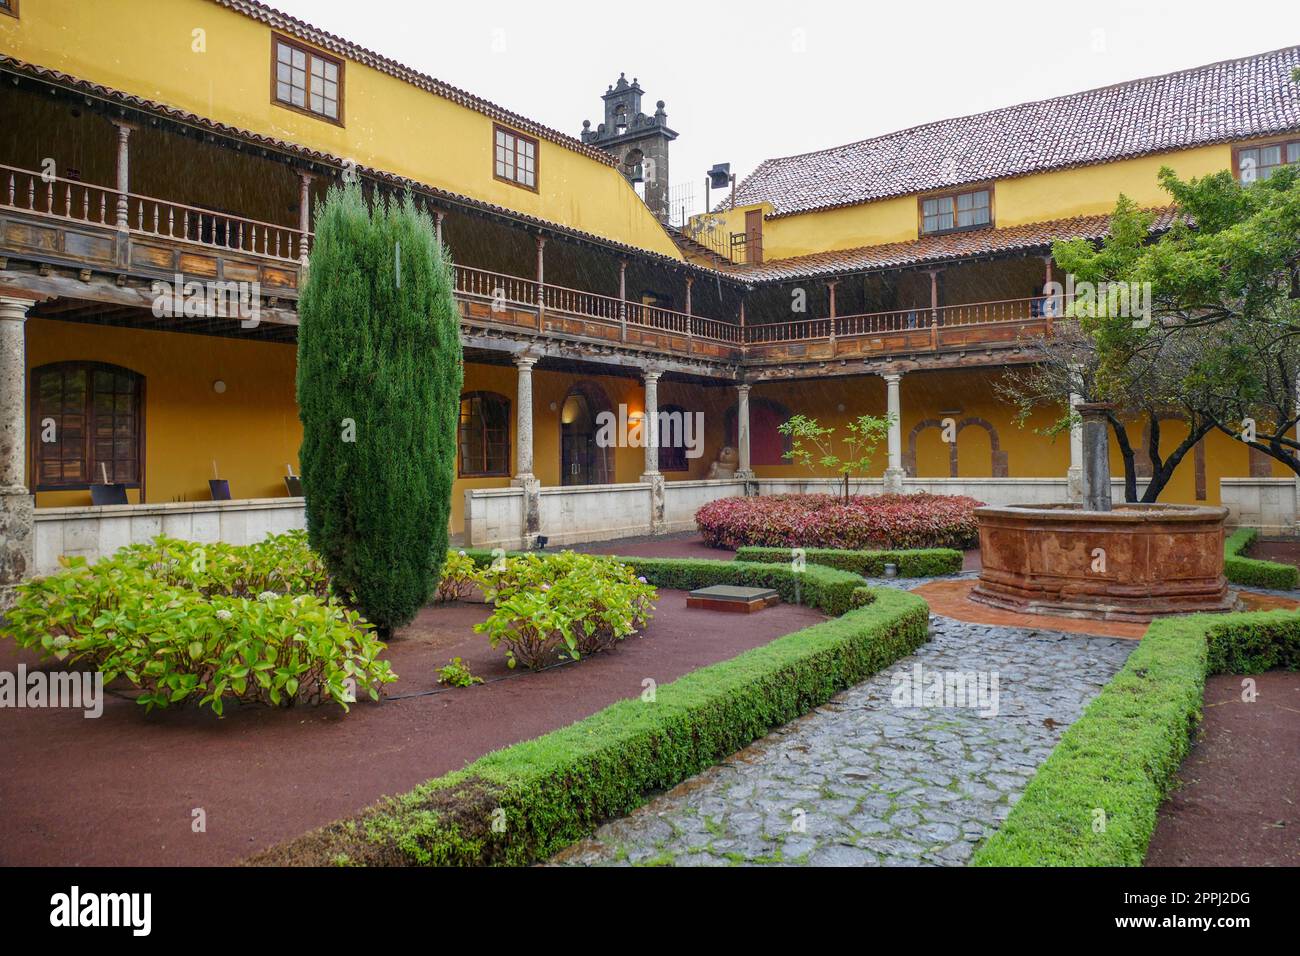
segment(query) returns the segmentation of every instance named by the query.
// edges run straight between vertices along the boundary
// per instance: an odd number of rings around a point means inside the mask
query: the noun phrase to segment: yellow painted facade
[[[0,17],[0,52],[253,132],[319,150],[344,159],[680,260],[675,244],[616,168],[546,139],[539,139],[537,192],[493,178],[493,118],[357,61],[345,61],[342,126],[274,104],[271,98],[272,29],[265,24],[207,0],[32,0],[22,4],[20,18]]]
[[[1167,164],[1184,178],[1204,175],[1230,168],[1232,147],[1227,143],[1114,162],[998,180],[993,183],[995,226],[1000,228],[1112,212],[1121,193],[1144,207],[1166,206],[1170,200],[1157,181],[1158,169]],[[763,247],[765,260],[785,259],[817,253],[915,240],[919,237],[918,193],[841,207],[763,220]],[[769,203],[743,205],[708,216],[719,222],[714,233],[725,240],[731,233],[744,232],[746,211],[761,208],[769,216],[774,210]]]

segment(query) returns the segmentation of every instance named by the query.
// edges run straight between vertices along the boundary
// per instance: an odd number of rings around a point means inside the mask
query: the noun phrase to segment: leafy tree
[[[1185,181],[1168,168],[1161,169],[1160,182],[1173,199],[1177,214],[1170,229],[1152,242],[1146,236],[1149,217],[1122,196],[1112,220],[1111,232],[1099,249],[1082,239],[1055,244],[1053,253],[1063,269],[1089,281],[1150,283],[1152,311],[1149,321],[1104,308],[1078,319],[1098,351],[1097,384],[1102,397],[1121,399],[1129,382],[1151,375],[1165,379],[1165,397],[1220,431],[1266,453],[1300,474],[1300,442],[1295,438],[1297,377],[1300,373],[1300,169],[1281,166],[1265,180],[1239,182],[1227,171]]]
[[[432,221],[407,197],[368,205],[358,185],[332,189],[317,211],[315,240],[299,304],[297,399],[304,433],[300,454],[310,543],[323,557],[335,585],[384,634],[411,620],[428,599],[446,554],[463,364],[451,266],[435,237]]]
[[[879,443],[887,437],[892,418],[861,415],[849,423],[847,435],[843,441],[846,457],[842,458],[835,453],[833,434],[836,428],[820,426],[816,419],[797,414],[777,428],[779,432],[792,438],[791,450],[783,456],[807,467],[815,473],[820,469],[835,472],[843,477],[843,498],[846,503],[849,499],[849,479],[852,474],[864,475],[870,468],[872,455]]]

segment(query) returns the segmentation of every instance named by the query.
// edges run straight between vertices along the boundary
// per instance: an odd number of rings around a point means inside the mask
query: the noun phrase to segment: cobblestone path
[[[656,799],[629,816],[604,825],[592,837],[554,858],[556,864],[791,865],[963,865],[979,841],[995,830],[1065,730],[1118,669],[1137,642],[967,623],[932,615],[932,641],[882,673],[836,696],[832,701]],[[981,701],[950,680],[947,703],[969,706],[930,706],[923,694],[936,694],[935,676],[964,675],[968,691],[983,688]]]

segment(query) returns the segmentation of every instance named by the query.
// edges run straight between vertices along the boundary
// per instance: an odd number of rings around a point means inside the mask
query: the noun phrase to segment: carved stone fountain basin
[[[1225,507],[1166,504],[1118,504],[1110,511],[1086,511],[1077,503],[982,507],[975,511],[979,527],[982,571],[971,598],[982,603],[1020,612],[1140,622],[1168,614],[1231,610],[1237,601],[1223,574]]]

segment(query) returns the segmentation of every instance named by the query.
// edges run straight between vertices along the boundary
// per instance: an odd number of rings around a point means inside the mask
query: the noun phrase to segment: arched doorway
[[[561,447],[561,484],[567,486],[611,483],[613,479],[613,449],[609,447],[599,448],[596,440],[598,429],[597,417],[603,412],[612,412],[612,407],[606,394],[600,386],[591,382],[579,382],[569,390],[560,409]]]

